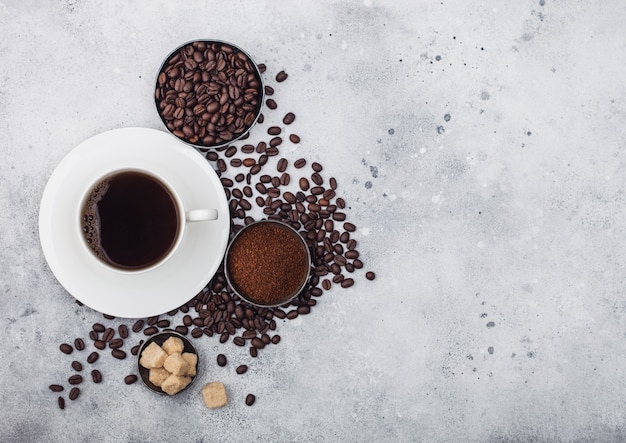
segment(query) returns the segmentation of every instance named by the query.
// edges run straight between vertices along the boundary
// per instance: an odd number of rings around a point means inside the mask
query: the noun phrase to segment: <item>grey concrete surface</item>
[[[208,1],[168,2],[55,0],[50,2],[0,1],[0,317],[1,343],[0,440],[8,442],[139,441],[501,442],[516,441],[610,442],[625,441],[626,333],[625,261],[626,103],[626,3],[619,1],[512,0],[508,1]],[[326,174],[337,178],[365,267],[378,275],[372,283],[359,271],[352,289],[335,288],[322,296],[311,314],[277,325],[282,341],[253,360],[244,349],[207,337],[197,344],[207,366],[193,388],[176,398],[156,397],[139,385],[125,386],[123,377],[134,370],[132,358],[120,362],[104,354],[96,364],[106,379],[99,385],[86,381],[76,402],[67,401],[70,362],[87,354],[62,355],[57,345],[87,335],[93,322],[123,323],[76,304],[48,268],[39,243],[37,219],[42,192],[57,163],[81,141],[105,130],[133,126],[162,129],[151,101],[154,77],[163,57],[177,45],[195,38],[216,38],[237,43],[267,67],[266,77],[276,88],[280,109],[298,114],[292,129],[302,137],[301,144],[283,146],[281,157],[322,162]],[[225,382],[232,402],[220,411],[204,408],[199,388],[211,379]],[[68,407],[61,411],[47,385],[62,382]],[[228,354],[231,364],[223,369],[214,364],[217,352]],[[271,79],[283,68],[290,78],[278,87]],[[243,376],[234,373],[235,363],[248,363],[251,369]],[[249,391],[258,397],[250,408],[242,400]],[[250,138],[262,139],[267,125],[257,127]]]

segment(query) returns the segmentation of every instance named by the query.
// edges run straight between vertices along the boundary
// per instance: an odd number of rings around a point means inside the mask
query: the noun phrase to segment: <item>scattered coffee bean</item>
[[[81,351],[85,349],[85,344],[83,339],[81,338],[76,338],[74,341],[74,346],[76,350]]]
[[[58,407],[61,409],[65,409],[65,401],[63,397],[61,396],[59,396],[57,401],[58,403]]]
[[[223,354],[218,354],[217,357],[217,364],[221,367],[222,367],[226,366],[227,362],[227,359],[225,355]]]
[[[94,345],[97,349],[102,350],[104,350],[106,346],[106,342],[102,340],[96,340],[94,343]]]
[[[115,333],[114,329],[110,328],[106,328],[106,329],[103,334],[102,339],[104,341],[108,343],[108,342],[112,340],[115,334]]]
[[[58,384],[51,384],[49,387],[49,389],[53,392],[60,392],[64,390],[63,386]]]
[[[95,369],[91,371],[91,374],[93,383],[97,383],[95,384],[101,383],[103,379],[102,374],[99,370]]]
[[[277,108],[277,104],[272,98],[266,100],[266,104],[268,108],[273,110]]]
[[[92,364],[98,360],[99,356],[99,354],[98,353],[94,351],[87,357],[87,362],[90,364]]]
[[[83,379],[83,377],[79,374],[74,374],[68,378],[68,383],[72,385],[76,385],[82,383]]]
[[[158,332],[158,328],[155,326],[151,326],[143,330],[144,335],[149,336],[156,334]]]
[[[130,351],[131,353],[131,355],[136,356],[138,354],[140,347],[140,345],[136,345],[132,347]]]
[[[113,349],[111,352],[112,356],[117,359],[121,359],[119,360],[125,359],[127,355],[126,352],[120,349]]]
[[[242,375],[240,374],[244,374],[248,370],[248,366],[244,364],[240,365],[236,368],[236,373]]]
[[[80,389],[77,387],[73,387],[70,391],[69,396],[68,396],[71,401],[73,401],[77,399],[79,397],[80,393]]]
[[[122,339],[118,338],[116,339],[114,339],[109,342],[109,348],[112,349],[117,349],[121,348],[124,344],[124,342]]]
[[[288,75],[284,70],[281,70],[276,76],[276,81],[280,83],[281,82],[285,81],[287,79]]]
[[[64,343],[59,346],[59,347],[61,351],[62,352],[68,355],[72,353],[74,349],[73,348],[70,344]]]
[[[83,367],[81,363],[78,361],[73,361],[71,364],[71,365],[74,370],[79,372],[82,371]]]
[[[118,333],[120,337],[120,338],[124,339],[128,338],[129,334],[129,331],[127,325],[123,324],[122,324],[118,326]]]
[[[92,325],[92,329],[97,332],[100,333],[104,332],[106,329],[106,328],[103,324],[99,323],[95,323]]]
[[[344,288],[348,288],[354,285],[354,280],[351,278],[347,278],[341,281],[341,287]]]
[[[248,406],[252,406],[255,402],[256,398],[254,394],[248,394],[245,399],[245,404]]]
[[[301,139],[297,134],[291,134],[289,135],[289,139],[292,143],[296,144],[300,143]]]
[[[283,120],[282,120],[285,125],[288,125],[294,122],[295,120],[295,114],[291,112],[288,112],[283,118]]]
[[[134,323],[132,327],[132,331],[136,333],[142,330],[144,326],[144,320],[140,319]]]
[[[124,379],[125,384],[130,385],[130,384],[134,384],[137,380],[138,379],[137,375],[133,374],[128,374]]]
[[[268,128],[267,133],[270,135],[275,136],[280,134],[281,132],[281,128],[277,126],[272,126]]]
[[[376,277],[374,272],[370,271],[368,271],[365,275],[368,280],[374,280],[375,278]]]

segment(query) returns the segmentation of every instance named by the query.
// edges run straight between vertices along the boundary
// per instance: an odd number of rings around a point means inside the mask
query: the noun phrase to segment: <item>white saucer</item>
[[[227,200],[218,176],[202,155],[193,148],[185,145],[165,132],[146,128],[125,128],[104,132],[81,143],[62,160],[49,179],[42,197],[39,218],[39,233],[44,255],[53,273],[66,290],[82,303],[98,311],[118,317],[135,318],[157,315],[173,310],[193,298],[212,278],[222,262],[230,233],[230,214]],[[133,167],[150,169],[168,180],[178,192],[186,210],[216,208],[220,214],[218,220],[188,224],[180,247],[170,259],[155,269],[135,274],[120,273],[105,267],[82,243],[76,211],[84,193],[94,179],[112,170]]]

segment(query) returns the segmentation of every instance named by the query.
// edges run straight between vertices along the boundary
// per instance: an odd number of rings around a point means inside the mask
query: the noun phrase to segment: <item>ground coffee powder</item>
[[[260,305],[270,306],[282,304],[289,301],[303,286],[309,274],[310,268],[309,254],[302,238],[294,230],[280,222],[261,222],[250,225],[238,234],[230,248],[227,260],[228,276],[235,290],[250,301]]]

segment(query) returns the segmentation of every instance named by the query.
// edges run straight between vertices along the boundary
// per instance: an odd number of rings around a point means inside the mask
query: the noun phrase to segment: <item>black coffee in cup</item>
[[[125,270],[140,270],[150,267],[166,257],[175,245],[181,228],[179,209],[174,197],[165,185],[156,178],[146,173],[132,170],[113,173],[95,185],[86,197],[81,209],[81,225],[84,238],[87,244],[97,257],[111,266]]]

